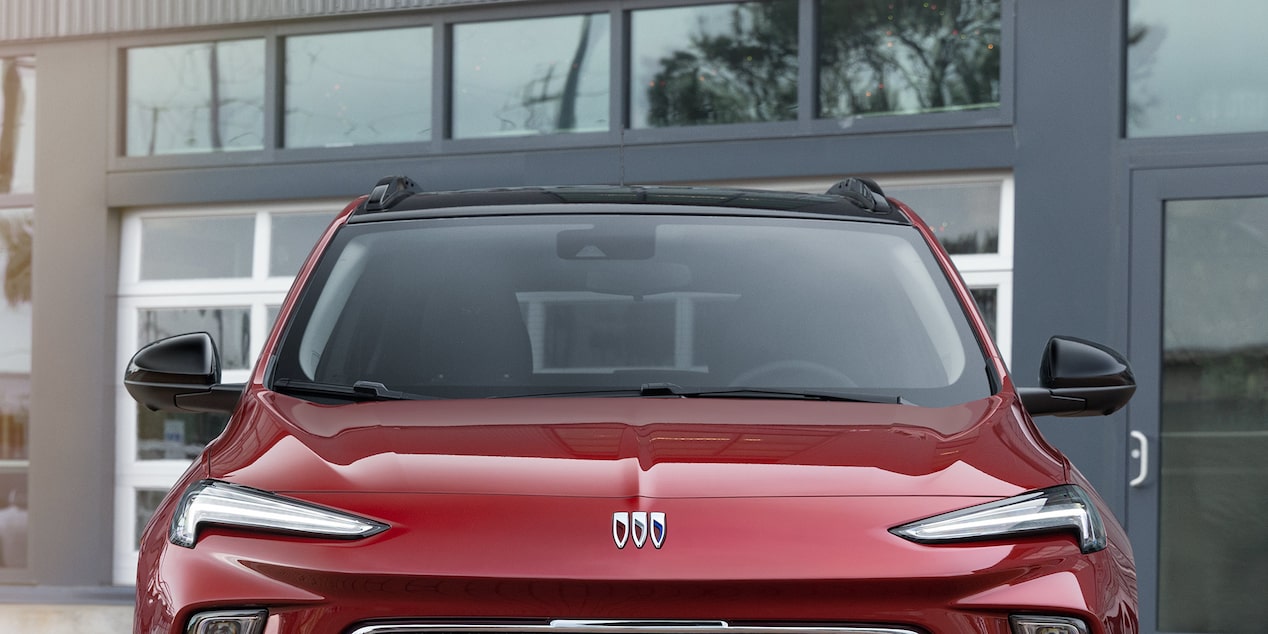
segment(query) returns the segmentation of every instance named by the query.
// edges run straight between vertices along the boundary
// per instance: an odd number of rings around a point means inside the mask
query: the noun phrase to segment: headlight
[[[194,546],[200,526],[207,525],[228,526],[309,536],[342,539],[354,539],[366,537],[386,530],[387,525],[339,511],[250,488],[218,481],[204,480],[190,487],[182,498],[169,530],[169,540],[174,544],[190,548]]]
[[[1106,534],[1101,516],[1085,492],[1077,486],[1062,485],[935,516],[890,529],[892,533],[917,543],[937,543],[996,539],[1042,532],[1068,531],[1077,534],[1081,550],[1085,553],[1098,551],[1106,547]]]

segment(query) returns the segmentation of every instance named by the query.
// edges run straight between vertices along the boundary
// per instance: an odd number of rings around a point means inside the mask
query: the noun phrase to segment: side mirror
[[[154,342],[144,347],[133,356],[125,372],[124,383],[129,394],[142,405],[153,411],[175,411],[231,413],[236,406],[244,386],[240,384],[221,384],[220,359],[215,345],[208,333],[200,332],[171,337]]]
[[[1040,368],[1040,382],[1042,387],[1017,389],[1022,402],[1031,415],[1090,416],[1111,414],[1126,405],[1136,390],[1134,376],[1127,360],[1116,351],[1094,342],[1068,337],[1052,337],[1046,346]]]

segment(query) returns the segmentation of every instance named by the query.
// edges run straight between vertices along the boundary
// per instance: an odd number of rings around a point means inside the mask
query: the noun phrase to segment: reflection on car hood
[[[1064,480],[1064,466],[1023,421],[1012,399],[999,396],[941,409],[905,405],[678,398],[595,398],[376,402],[337,406],[320,405],[256,388],[224,435],[209,448],[211,476],[273,491],[357,491],[629,498],[637,496],[668,498],[700,497],[934,495],[1006,496]]]

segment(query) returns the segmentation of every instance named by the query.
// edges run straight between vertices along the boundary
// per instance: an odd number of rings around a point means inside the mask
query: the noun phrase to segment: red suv
[[[141,538],[135,629],[137,633],[535,634],[1119,634],[1137,630],[1135,574],[1125,533],[1081,474],[1037,432],[1031,415],[1104,415],[1124,406],[1136,387],[1127,362],[1113,351],[1079,339],[1057,337],[1048,342],[1037,388],[1016,388],[962,280],[922,220],[870,181],[849,178],[822,195],[682,187],[553,187],[424,193],[410,180],[392,176],[349,205],[335,220],[303,267],[247,384],[221,384],[217,347],[205,332],[151,343],[135,355],[125,376],[129,393],[150,409],[232,413],[228,427],[185,472]]]

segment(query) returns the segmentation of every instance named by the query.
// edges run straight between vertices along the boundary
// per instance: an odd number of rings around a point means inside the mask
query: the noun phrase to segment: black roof
[[[580,211],[595,213],[634,213],[645,212],[629,206],[653,205],[662,207],[656,213],[728,213],[742,215],[784,215],[847,218],[886,223],[910,224],[910,219],[886,200],[875,184],[857,179],[842,180],[824,195],[763,190],[674,186],[544,186],[433,192],[422,192],[414,182],[402,177],[388,177],[379,182],[366,200],[354,213],[352,222],[439,216],[504,214],[532,214]],[[541,209],[542,204],[552,206],[549,210]]]

